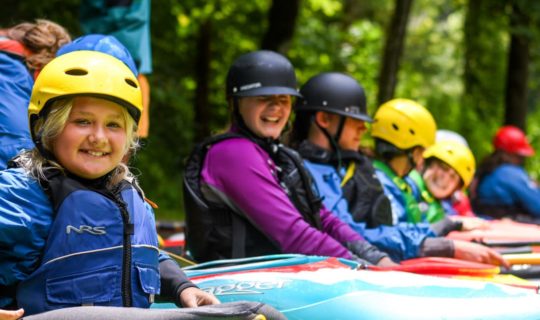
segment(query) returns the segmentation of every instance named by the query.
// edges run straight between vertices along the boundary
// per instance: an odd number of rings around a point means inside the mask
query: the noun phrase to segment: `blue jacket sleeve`
[[[416,225],[401,223],[395,226],[382,226],[372,229],[367,229],[365,223],[359,223],[354,221],[351,214],[349,213],[347,200],[344,198],[340,184],[342,180],[335,170],[332,166],[321,164],[317,164],[304,160],[306,167],[309,170],[313,177],[319,192],[323,197],[325,206],[336,216],[365,238],[369,242],[388,254],[392,260],[397,261],[418,257],[420,253],[420,249],[425,238],[435,236],[428,224],[420,224]]]
[[[525,170],[521,166],[505,164],[500,166],[493,172],[482,180],[478,188],[478,196],[483,202],[496,205],[498,204],[516,206],[522,208],[532,215],[540,218],[540,190],[534,181],[530,178]]]
[[[0,172],[0,285],[7,286],[12,286],[25,279],[36,268],[43,250],[52,221],[52,208],[48,198],[36,181],[30,178],[20,169],[9,169]],[[0,293],[0,307],[7,305],[11,302],[11,298],[4,296]]]

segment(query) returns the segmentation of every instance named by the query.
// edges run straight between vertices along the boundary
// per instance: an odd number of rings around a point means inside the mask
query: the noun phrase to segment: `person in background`
[[[435,143],[436,129],[436,124],[431,114],[426,108],[414,101],[407,99],[393,99],[380,106],[375,114],[372,129],[372,136],[375,141],[375,150],[376,158],[373,163],[378,177],[392,205],[393,220],[394,224],[401,222],[418,223],[426,220],[412,189],[413,182],[406,176],[414,169],[422,169],[424,164],[423,151]],[[488,248],[467,242],[454,242],[453,247],[447,247],[446,250],[452,250],[456,259],[473,260],[506,265],[506,263],[498,253]],[[445,230],[439,233],[444,235],[453,230],[462,230],[463,222],[444,218],[447,222]]]
[[[450,200],[451,202],[451,208],[446,208],[449,214],[454,214],[461,217],[476,217],[473,211],[467,191],[463,189],[459,189],[453,193]],[[465,138],[456,132],[449,130],[443,129],[439,129],[436,133],[436,141],[452,141],[460,143],[469,148],[468,143]]]
[[[367,130],[366,123],[373,122],[366,110],[366,99],[363,87],[353,78],[346,74],[334,72],[325,72],[310,78],[300,89],[301,98],[297,100],[294,108],[296,115],[290,141],[304,159],[304,164],[313,177],[324,204],[335,215],[374,245],[388,253],[393,260],[397,261],[425,256],[463,257],[475,261],[481,261],[499,264],[497,260],[489,259],[489,249],[476,245],[470,246],[435,236],[439,226],[422,223],[415,224],[399,223],[393,226],[391,206],[376,175],[370,159],[357,151],[363,135]],[[458,250],[470,250],[468,254],[460,254]]]
[[[281,144],[279,140],[291,113],[293,99],[301,95],[297,92],[295,71],[287,58],[275,52],[262,50],[241,55],[232,63],[227,76],[226,92],[231,113],[232,124],[227,133],[212,137],[198,145],[192,153],[186,165],[184,183],[187,248],[196,261],[204,261],[228,258],[239,258],[280,253],[293,253],[357,259],[382,266],[395,264],[382,252],[367,242],[357,233],[327,210],[322,203],[310,176],[297,153]]]
[[[469,186],[474,176],[475,170],[475,159],[470,149],[461,142],[446,140],[442,140],[427,148],[423,153],[424,161],[424,166],[420,171],[412,170],[408,175],[411,186],[418,202],[422,214],[429,223],[435,223],[449,217],[456,221],[461,222],[461,231],[469,231],[474,229],[487,227],[485,220],[472,217],[464,219],[457,215],[452,205],[452,200],[456,192],[461,191]]]
[[[166,255],[159,253],[153,211],[130,171],[121,161],[127,152],[137,148],[136,130],[142,109],[140,86],[132,72],[123,62],[109,55],[92,51],[76,51],[58,57],[46,65],[36,80],[28,108],[30,130],[36,147],[24,152],[10,162],[11,168],[0,172],[0,272],[0,308],[9,309],[19,306],[29,315],[56,309],[83,305],[137,307],[147,308],[158,294],[186,307],[218,303],[215,297],[199,289],[189,281],[177,264]]]
[[[150,120],[150,85],[147,76],[152,73],[152,57],[150,28],[151,6],[151,0],[82,0],[80,7],[80,21],[82,30],[86,34],[97,34],[110,35],[114,37],[127,48],[136,64],[137,72],[137,78],[141,87],[141,91],[143,95],[143,104],[144,108],[137,134],[141,138],[147,138],[149,134]]]
[[[23,150],[29,150],[34,147],[28,127],[27,109],[35,76],[39,74],[40,70],[52,59],[59,48],[70,41],[70,35],[63,27],[51,21],[39,19],[33,23],[29,22],[22,23],[9,28],[0,30],[0,166],[0,170],[6,169],[8,161]]]
[[[522,222],[540,224],[540,189],[535,181],[529,176],[524,167],[525,159],[534,155],[535,151],[522,130],[514,126],[503,126],[498,130],[493,139],[493,145],[495,150],[482,161],[477,172],[477,186],[474,191],[472,202],[475,213],[481,216],[492,218],[510,218]]]

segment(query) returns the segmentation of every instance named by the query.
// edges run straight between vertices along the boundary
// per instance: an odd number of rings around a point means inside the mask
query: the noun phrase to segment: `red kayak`
[[[447,237],[451,239],[458,240],[473,241],[489,245],[490,246],[520,246],[525,245],[536,246],[540,246],[540,226],[532,224],[521,223],[509,220],[494,220],[489,222],[487,229],[480,229],[464,232],[451,232]]]

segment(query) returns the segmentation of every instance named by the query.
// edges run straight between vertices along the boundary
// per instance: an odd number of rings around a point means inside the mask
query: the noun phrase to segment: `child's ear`
[[[329,127],[330,123],[330,117],[328,113],[323,111],[317,111],[315,115],[315,120],[317,124],[321,127],[326,129]]]

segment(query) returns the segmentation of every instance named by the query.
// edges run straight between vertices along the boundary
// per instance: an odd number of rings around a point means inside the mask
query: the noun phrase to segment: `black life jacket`
[[[372,228],[382,225],[392,225],[392,218],[391,205],[389,200],[384,193],[384,190],[376,175],[375,170],[370,160],[364,155],[358,152],[340,150],[342,163],[346,164],[355,163],[354,172],[342,187],[343,195],[348,202],[349,210],[355,222],[365,222],[368,228]],[[336,167],[338,162],[337,158],[333,152],[326,150],[304,140],[299,146],[298,151],[302,157],[314,163],[329,164]]]
[[[208,138],[196,146],[188,159],[185,168],[184,181],[184,203],[186,215],[186,245],[191,254],[196,261],[205,261],[228,258],[238,258],[271,254],[282,253],[278,246],[247,219],[242,212],[238,212],[224,203],[211,202],[206,200],[201,190],[201,173],[205,157],[210,146],[227,139],[239,137],[250,140],[262,147],[281,170],[278,170],[278,177],[281,186],[288,197],[307,222],[315,228],[321,230],[320,211],[322,204],[311,177],[303,165],[301,157],[295,151],[280,144],[251,137],[237,133],[230,132]]]

